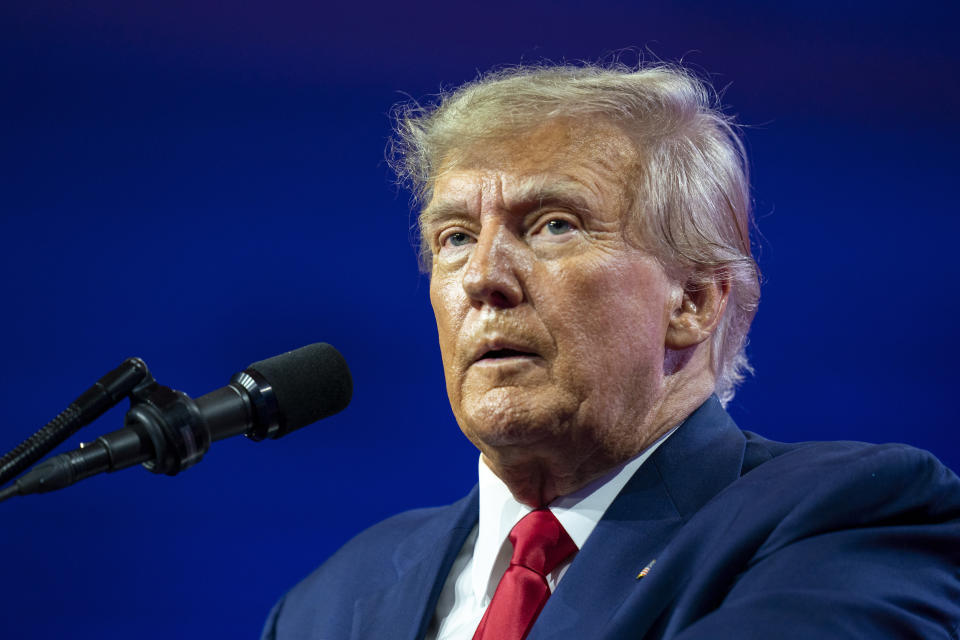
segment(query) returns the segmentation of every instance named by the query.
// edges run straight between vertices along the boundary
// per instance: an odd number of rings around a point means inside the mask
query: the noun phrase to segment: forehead
[[[584,118],[558,117],[550,119],[539,125],[519,131],[506,130],[498,136],[478,139],[473,145],[458,149],[452,164],[466,168],[503,168],[534,167],[544,169],[571,166],[605,160],[626,161],[633,147],[621,129],[604,119],[588,120]]]
[[[582,205],[611,205],[607,200],[624,196],[627,181],[636,173],[637,153],[632,143],[618,127],[602,121],[589,122],[567,118],[556,118],[520,134],[479,141],[465,148],[456,149],[446,155],[433,185],[432,196],[420,219],[425,223],[443,208],[472,209],[480,204],[480,199],[494,193],[507,204],[512,200],[559,197],[582,201]]]

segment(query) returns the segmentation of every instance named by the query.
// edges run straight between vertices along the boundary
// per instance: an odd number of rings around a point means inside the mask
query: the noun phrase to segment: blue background
[[[392,103],[470,79],[491,66],[522,61],[592,59],[632,46],[623,58],[681,60],[709,75],[747,128],[765,289],[748,350],[757,369],[730,407],[740,425],[779,440],[842,439],[907,442],[933,451],[956,471],[960,464],[955,418],[958,296],[956,177],[960,89],[953,3],[747,2],[651,2],[422,4],[5,0],[0,9],[0,239],[3,356],[1,448],[6,451],[52,418],[92,382],[132,354],[144,358],[159,381],[196,397],[222,385],[250,362],[319,340],[340,348],[353,369],[356,396],[347,412],[278,441],[255,443],[239,438],[216,443],[201,464],[172,479],[136,468],[91,479],[58,493],[12,499],[0,505],[0,553],[4,554],[0,615],[4,638],[255,637],[274,599],[360,529],[398,510],[454,501],[474,483],[476,453],[459,433],[446,401],[426,278],[418,273],[411,243],[407,194],[397,189],[383,160]],[[64,448],[121,426],[125,405],[72,439]]]

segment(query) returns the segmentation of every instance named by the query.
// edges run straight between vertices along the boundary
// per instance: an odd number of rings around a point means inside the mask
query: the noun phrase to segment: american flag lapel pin
[[[638,580],[643,578],[647,576],[653,567],[656,563],[656,559],[653,559],[640,571],[636,578]]]

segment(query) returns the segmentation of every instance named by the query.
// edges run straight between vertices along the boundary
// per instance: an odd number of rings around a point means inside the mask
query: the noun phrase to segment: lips
[[[512,357],[535,356],[535,353],[507,348],[502,349],[495,349],[488,351],[480,356],[479,360],[490,359],[499,359]]]
[[[536,358],[541,356],[535,349],[528,345],[502,339],[494,339],[482,342],[478,347],[472,350],[471,363],[487,362],[494,363],[500,360],[504,360],[512,358]]]

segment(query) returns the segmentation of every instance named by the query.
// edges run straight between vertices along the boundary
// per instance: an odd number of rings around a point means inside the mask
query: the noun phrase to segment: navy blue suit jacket
[[[889,638],[957,639],[960,622],[960,480],[928,453],[902,445],[870,445],[849,442],[782,444],[739,430],[713,397],[700,407],[641,467],[612,504],[574,560],[534,626],[529,639],[645,638],[670,640]],[[362,532],[278,602],[267,621],[264,640],[415,639],[424,636],[453,561],[478,518],[477,490],[451,506],[403,513]]]

